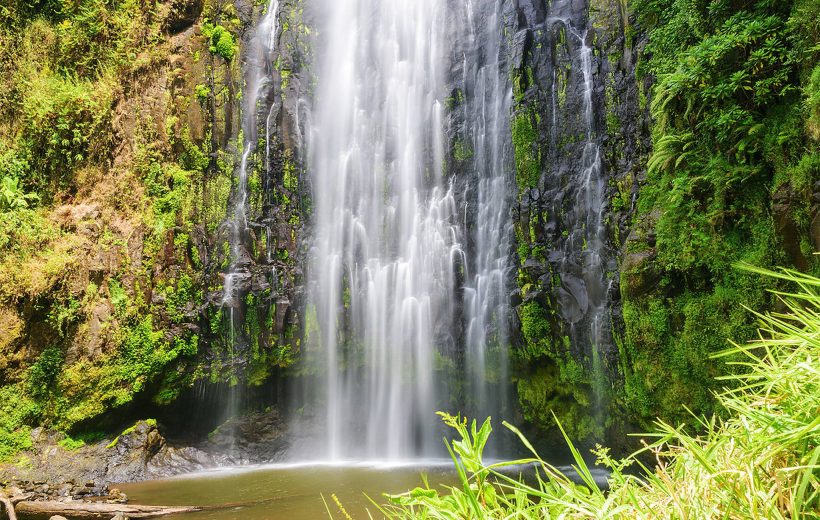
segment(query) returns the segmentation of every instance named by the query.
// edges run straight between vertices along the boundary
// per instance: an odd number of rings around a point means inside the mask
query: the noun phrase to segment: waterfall
[[[437,410],[472,410],[477,415],[498,411],[506,394],[498,388],[506,383],[506,283],[510,245],[510,158],[509,115],[511,95],[501,63],[500,4],[489,0],[474,2],[345,0],[318,1],[323,17],[319,28],[317,88],[313,96],[307,143],[308,172],[313,190],[312,238],[307,271],[307,316],[302,372],[305,376],[298,413],[312,417],[311,429],[317,440],[304,456],[340,460],[361,458],[399,460],[442,454]],[[464,146],[469,146],[471,158],[462,157],[470,182],[457,183],[448,169],[448,118],[462,119]],[[449,98],[451,81],[462,83],[464,100],[455,107]],[[455,400],[464,391],[472,397],[472,407]],[[462,78],[449,77],[455,64],[462,65]]]
[[[238,304],[241,288],[236,282],[243,274],[247,275],[250,257],[246,248],[248,241],[248,182],[250,158],[256,150],[259,131],[259,111],[262,106],[272,85],[270,80],[276,43],[276,33],[278,28],[279,0],[269,0],[265,13],[258,24],[248,47],[248,55],[245,66],[245,85],[242,112],[243,149],[236,176],[235,190],[232,197],[228,226],[230,231],[231,265],[224,282],[222,304],[230,309],[231,342],[235,336],[233,331],[234,323],[233,310]],[[270,123],[270,114],[265,114],[266,165],[269,161]],[[270,258],[269,250],[266,257]]]
[[[314,188],[314,239],[309,270],[309,306],[314,304],[319,332],[315,347],[322,350],[321,368],[324,375],[328,459],[370,455],[399,459],[430,451],[425,442],[434,440],[432,436],[416,437],[415,431],[433,432],[436,390],[433,375],[438,332],[452,329],[456,273],[463,254],[453,191],[442,177],[441,111],[444,87],[439,52],[442,45],[443,10],[440,2],[429,0],[410,2],[382,2],[370,0],[335,0],[325,4],[329,21],[320,50],[319,83],[309,140],[308,166]]]
[[[568,194],[567,205],[552,209],[562,215],[561,226],[566,236],[556,242],[559,255],[552,256],[558,260],[552,265],[561,279],[556,292],[560,315],[568,324],[569,335],[576,350],[589,360],[594,386],[604,380],[602,359],[612,344],[611,327],[609,315],[612,280],[607,271],[615,269],[608,243],[608,230],[604,219],[607,208],[605,173],[603,169],[601,136],[597,127],[595,107],[594,59],[587,19],[583,17],[583,27],[579,29],[574,23],[581,22],[581,17],[567,15],[573,4],[567,0],[561,0],[552,4],[552,12],[560,14],[548,20],[556,30],[565,30],[567,48],[577,90],[577,101],[573,104],[568,103],[562,111],[555,102],[558,87],[556,68],[552,70],[552,129],[554,156],[560,158],[559,165],[548,181],[556,183]],[[575,146],[559,151],[554,140],[561,132],[559,121],[578,121],[569,125],[583,131],[583,139]],[[593,405],[594,413],[601,414],[603,406],[600,402],[603,393],[600,388],[593,388],[596,401]]]
[[[508,378],[507,344],[508,284],[512,230],[510,214],[514,188],[509,174],[513,167],[509,125],[512,102],[512,91],[505,61],[502,34],[503,2],[481,2],[476,7],[468,0],[463,18],[466,29],[462,83],[465,89],[462,115],[466,136],[473,152],[466,195],[468,208],[474,207],[471,242],[467,276],[464,290],[467,394],[474,403],[465,410],[475,416],[501,412],[507,407],[506,382]]]
[[[229,419],[239,414],[242,392],[236,366],[243,361],[244,341],[241,332],[241,321],[243,317],[243,297],[249,287],[251,256],[247,248],[249,241],[249,226],[248,181],[251,156],[256,150],[260,116],[259,111],[265,107],[265,100],[272,87],[271,76],[278,24],[279,0],[270,0],[247,49],[248,54],[245,65],[245,85],[242,112],[242,138],[243,148],[240,163],[236,172],[236,181],[226,224],[229,230],[231,261],[229,271],[225,274],[221,304],[223,310],[227,309],[226,316],[228,328],[226,342],[231,368],[223,418]],[[265,114],[264,118],[266,131],[266,142],[269,142],[270,114]],[[266,146],[265,165],[269,164],[269,150]]]
[[[607,229],[603,220],[606,207],[605,190],[605,181],[602,170],[602,154],[600,142],[596,135],[594,120],[594,108],[592,98],[594,87],[592,75],[592,50],[587,41],[587,31],[582,34],[575,34],[581,42],[580,52],[584,82],[584,117],[587,133],[582,155],[580,184],[582,188],[578,194],[578,206],[583,209],[582,213],[584,238],[583,257],[583,272],[589,298],[589,340],[591,345],[593,368],[595,372],[600,372],[601,350],[611,342],[609,327],[609,292],[612,282],[607,276],[605,257],[607,238]],[[596,390],[596,398],[600,399],[602,393]]]

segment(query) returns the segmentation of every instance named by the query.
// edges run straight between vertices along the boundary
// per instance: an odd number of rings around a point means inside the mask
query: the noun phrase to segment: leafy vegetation
[[[516,427],[504,423],[533,455],[527,458],[491,464],[484,462],[483,450],[492,430],[489,419],[479,428],[465,419],[442,414],[445,423],[456,430],[457,440],[446,442],[461,484],[438,490],[426,484],[406,493],[388,497],[389,503],[376,507],[387,518],[455,519],[460,518],[587,518],[614,519],[667,518],[763,518],[777,519],[816,518],[820,503],[820,379],[820,279],[790,269],[773,272],[752,269],[797,285],[800,291],[777,293],[787,312],[756,314],[760,321],[760,338],[722,351],[712,359],[740,359],[732,362],[741,372],[720,379],[728,385],[716,397],[729,416],[726,420],[693,417],[702,434],[693,436],[687,427],[657,421],[652,443],[624,459],[614,459],[606,448],[596,448],[597,462],[608,470],[607,486],[600,485],[581,453],[567,440],[574,459],[573,473],[567,474],[542,459]],[[534,475],[522,480],[511,476],[521,472],[521,465],[533,465]],[[653,469],[642,462],[648,453],[656,457]]]
[[[23,192],[19,184],[19,179],[14,177],[7,176],[0,179],[0,211],[5,212],[10,212],[28,208],[30,202],[38,200],[38,196],[35,194]]]
[[[237,52],[237,45],[231,32],[220,24],[215,25],[209,22],[204,22],[202,29],[203,36],[210,42],[209,49],[211,53],[218,55],[227,61],[231,61]]]
[[[788,264],[817,273],[820,266],[810,239],[810,213],[812,185],[819,178],[818,143],[813,133],[816,87],[811,77],[820,52],[817,27],[819,5],[812,1],[694,2],[686,0],[636,0],[631,7],[650,38],[638,73],[655,77],[651,106],[654,151],[648,162],[648,176],[640,192],[636,221],[648,221],[651,232],[627,244],[627,254],[653,253],[622,278],[625,330],[621,348],[626,382],[620,405],[647,420],[659,415],[669,419],[681,419],[680,402],[701,413],[714,410],[714,378],[725,370],[708,361],[710,355],[721,349],[724,336],[747,340],[755,334],[754,324],[740,311],[740,303],[762,309],[773,304],[765,289],[775,285],[730,268],[738,261],[765,266]],[[628,280],[652,272],[659,281],[650,292],[631,289]]]
[[[213,91],[225,99],[231,80],[229,63],[237,52],[235,16],[222,16],[223,8],[234,8],[221,0],[205,0],[202,15],[222,22],[209,26],[206,39],[193,32],[184,50],[174,55],[194,72],[168,66],[171,19],[181,13],[161,3],[126,0],[47,0],[6,2],[0,8],[0,333],[0,407],[0,458],[6,459],[31,445],[30,428],[40,425],[72,432],[63,446],[70,450],[86,439],[84,430],[113,409],[127,405],[139,394],[166,403],[192,382],[199,342],[194,325],[202,298],[201,255],[189,238],[195,216],[192,202],[198,195],[209,201],[202,213],[223,213],[229,189],[208,191],[204,172],[210,165],[210,125],[218,123],[207,102]],[[194,132],[178,116],[191,113],[199,126]],[[200,47],[207,59],[198,67]],[[201,116],[188,111],[189,106],[202,111]]]
[[[531,107],[519,113],[514,115],[512,119],[512,138],[515,152],[516,176],[518,187],[521,192],[528,188],[537,188],[541,175],[541,156],[538,146],[537,114]]]

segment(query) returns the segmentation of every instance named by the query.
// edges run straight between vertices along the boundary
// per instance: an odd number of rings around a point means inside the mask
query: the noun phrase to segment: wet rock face
[[[231,419],[209,435],[207,443],[202,447],[210,452],[223,454],[236,464],[249,463],[272,462],[281,460],[287,447],[285,432],[285,423],[280,414],[275,410],[265,412],[258,412]]]
[[[237,369],[241,372],[253,363],[250,345],[257,345],[260,352],[268,352],[278,347],[295,344],[300,322],[303,246],[308,235],[304,223],[309,202],[309,190],[305,179],[302,153],[304,108],[301,103],[310,80],[308,64],[310,51],[307,15],[300,0],[282,0],[278,5],[278,14],[274,23],[276,38],[271,51],[259,56],[259,49],[252,47],[256,28],[269,3],[242,2],[237,8],[248,29],[242,35],[242,69],[250,85],[249,74],[261,73],[259,99],[251,114],[242,114],[253,119],[244,123],[255,129],[258,139],[248,158],[247,174],[253,186],[243,193],[234,184],[228,203],[228,214],[232,215],[236,204],[246,196],[247,213],[239,231],[231,229],[236,223],[226,222],[212,239],[231,246],[217,251],[208,268],[214,278],[221,280],[206,297],[205,313],[223,312],[230,323],[210,339],[214,344],[231,340],[230,350],[238,354]],[[270,325],[257,330],[259,321]]]
[[[578,401],[601,402],[594,380],[617,379],[617,350],[614,338],[622,331],[620,262],[629,265],[628,291],[648,291],[658,280],[652,269],[653,251],[640,251],[625,257],[625,239],[630,235],[638,187],[645,174],[643,166],[651,144],[648,113],[640,101],[641,88],[634,72],[636,45],[627,37],[631,23],[617,0],[555,0],[548,3],[532,0],[509,2],[508,32],[511,36],[510,67],[513,78],[515,104],[511,127],[516,156],[518,199],[513,211],[519,264],[518,288],[513,295],[528,356],[533,359],[522,371],[522,381],[535,376],[538,363],[557,363],[559,377],[573,380]],[[584,383],[571,374],[579,362],[585,368]],[[545,330],[550,337],[536,341],[532,335],[540,337]]]
[[[528,291],[543,291],[554,316],[553,330],[560,336],[571,336],[580,357],[591,355],[585,346],[594,340],[584,331],[602,306],[608,306],[607,297],[616,281],[617,257],[609,200],[611,193],[610,180],[618,176],[617,164],[607,163],[609,138],[606,122],[607,110],[618,111],[617,106],[607,106],[605,91],[609,89],[623,95],[636,85],[618,85],[611,71],[621,65],[606,58],[615,47],[622,56],[625,52],[621,25],[595,27],[592,8],[584,1],[555,1],[545,10],[540,1],[518,1],[513,54],[513,74],[517,76],[517,102],[512,134],[519,158],[525,151],[538,158],[538,176],[524,186],[519,178],[519,202],[515,216],[519,242],[526,244],[526,249],[519,248],[520,262],[526,268]],[[616,3],[607,7],[609,17],[620,20],[620,6]],[[598,347],[613,348],[610,339]],[[535,264],[544,267],[537,273],[531,268]],[[610,337],[611,333],[605,329],[602,336]],[[621,74],[631,77],[631,70]]]

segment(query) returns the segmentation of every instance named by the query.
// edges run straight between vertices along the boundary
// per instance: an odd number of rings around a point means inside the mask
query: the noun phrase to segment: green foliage
[[[28,176],[30,168],[29,159],[20,151],[12,149],[6,149],[0,156],[0,177],[8,177],[12,179],[20,179]]]
[[[29,320],[14,348],[26,348],[6,355],[6,379],[0,386],[0,459],[27,447],[30,426],[43,425],[74,432],[67,448],[87,439],[77,432],[102,415],[131,402],[136,395],[163,392],[166,397],[190,382],[185,366],[198,351],[199,337],[172,323],[183,323],[188,305],[199,297],[187,263],[195,176],[211,165],[208,135],[198,147],[183,124],[179,138],[171,132],[167,142],[159,137],[144,104],[143,81],[151,81],[168,55],[167,9],[155,3],[126,0],[14,0],[0,5],[0,279],[0,295],[8,306],[20,305],[20,318]],[[79,254],[105,257],[104,279],[84,299],[74,292],[88,270],[84,267],[69,271]],[[54,204],[92,205],[101,217],[90,234],[75,227],[74,216],[54,211]],[[235,36],[213,26],[213,51],[230,61],[237,49]],[[99,340],[92,353],[64,362],[64,354],[72,341],[82,341]],[[82,322],[108,298],[115,312],[89,331]],[[128,113],[122,125],[112,123],[114,101]],[[165,292],[167,306],[144,302],[158,291]],[[173,273],[158,269],[166,253],[172,254]],[[77,185],[81,179],[102,179],[102,189]],[[114,127],[125,132],[115,138],[133,143],[122,149],[114,145]],[[131,182],[133,173],[145,185],[132,190],[122,181]],[[129,245],[143,244],[136,263]],[[9,400],[19,403],[20,414],[5,408]],[[222,214],[228,190],[219,193]],[[176,112],[177,106],[170,100],[159,100]],[[112,154],[124,150],[113,167]],[[196,93],[208,97],[207,87]]]
[[[77,439],[67,436],[58,442],[61,447],[68,451],[74,451],[79,449],[85,446],[86,442],[82,439]]]
[[[9,385],[0,387],[0,461],[8,460],[20,451],[31,448],[31,425],[38,414],[40,410],[31,399],[21,385]]]
[[[68,327],[79,319],[79,314],[81,307],[81,302],[69,294],[68,296],[59,296],[55,298],[48,315],[48,322],[57,333],[60,338],[66,337]]]
[[[537,116],[535,111],[531,109],[525,109],[513,115],[511,128],[516,166],[516,178],[520,193],[527,188],[537,188],[541,175],[541,155],[538,143]]]
[[[30,203],[40,199],[36,194],[28,193],[24,193],[20,186],[19,179],[14,177],[7,176],[0,178],[0,212],[6,212],[15,211],[28,208]]]
[[[174,228],[179,222],[180,218],[184,218],[191,205],[191,177],[193,172],[181,168],[175,164],[162,164],[154,162],[150,164],[145,180],[146,187],[149,194],[153,199],[154,228],[157,235],[162,236],[166,231]]]
[[[195,96],[200,103],[204,104],[207,102],[211,92],[210,88],[206,85],[202,84],[195,85]]]
[[[456,161],[461,162],[467,161],[473,157],[473,151],[468,144],[460,140],[456,140],[453,146],[453,157]]]
[[[218,55],[227,61],[231,61],[237,52],[238,47],[233,36],[228,29],[218,24],[215,25],[209,22],[205,22],[202,27],[202,34],[209,42],[209,49],[212,54]]]
[[[545,310],[537,301],[530,301],[520,306],[518,310],[519,318],[521,325],[521,331],[525,341],[525,349],[522,354],[528,359],[535,359],[545,356],[550,350],[551,341],[552,337],[550,324]]]
[[[591,378],[584,366],[569,350],[568,339],[555,336],[547,309],[536,301],[529,301],[517,307],[524,344],[514,352],[521,366],[516,372],[516,386],[519,404],[526,421],[543,431],[551,430],[554,411],[575,437],[586,441],[595,437],[600,438],[603,434],[603,425],[590,411],[593,404],[593,391]],[[591,366],[593,360],[583,360]]]
[[[54,408],[48,412],[58,427],[68,430],[78,423],[95,417],[111,409],[122,406],[132,401],[135,395],[143,391],[172,362],[182,355],[184,348],[176,344],[169,343],[162,331],[154,329],[152,316],[148,315],[141,318],[134,318],[120,331],[117,350],[108,358],[93,362],[81,361],[68,367],[60,374],[59,381],[60,396]]]
[[[194,288],[194,283],[190,276],[186,274],[182,274],[176,281],[175,287],[170,286],[166,287],[166,312],[173,323],[182,323],[185,318],[186,306],[198,304],[200,299]]]
[[[592,451],[609,471],[605,489],[597,483],[587,462],[562,430],[574,459],[574,479],[542,459],[519,430],[504,422],[532,454],[530,458],[487,464],[481,455],[491,431],[489,420],[479,429],[466,427],[466,421],[443,414],[444,422],[455,429],[459,439],[447,443],[461,485],[432,489],[428,484],[400,495],[386,495],[387,505],[374,504],[386,518],[519,518],[523,519],[562,518],[634,519],[681,518],[815,518],[820,507],[820,387],[820,280],[788,269],[775,273],[756,270],[798,284],[800,292],[780,295],[788,313],[761,314],[761,339],[723,351],[716,358],[742,359],[734,363],[743,373],[725,378],[733,384],[718,395],[719,402],[731,416],[725,421],[694,416],[690,418],[705,432],[695,438],[682,426],[676,427],[661,421],[656,423],[653,442],[625,459],[615,460],[604,447]],[[534,465],[534,476],[513,478],[522,464]],[[641,462],[648,451],[659,463],[650,469]]]
[[[179,164],[186,170],[204,172],[209,166],[211,161],[208,156],[209,152],[207,148],[208,141],[207,138],[203,144],[204,149],[194,143],[190,136],[190,129],[186,126],[182,131],[181,141],[184,151],[180,158]]]
[[[108,286],[109,294],[109,299],[117,315],[121,317],[125,316],[127,314],[129,301],[126,293],[120,282],[113,278],[109,280]]]
[[[69,80],[54,76],[37,83],[31,96],[27,98],[23,110],[25,143],[31,160],[31,177],[26,179],[27,186],[49,195],[61,189],[69,189],[73,187],[72,171],[94,155],[100,156],[106,153],[104,137],[109,133],[102,128],[109,123],[110,112],[106,93],[89,83],[78,80]]]
[[[101,74],[107,65],[115,61],[119,53],[127,46],[126,37],[129,25],[137,15],[133,7],[133,2],[88,0],[61,1],[60,16],[62,20],[57,26],[57,34],[59,45],[57,50],[58,64],[64,73],[74,73],[81,77],[95,77]]]
[[[129,435],[136,431],[137,426],[143,423],[151,427],[155,428],[157,427],[157,423],[156,419],[150,418],[148,419],[142,420],[135,422],[135,424],[128,428],[124,430],[113,440],[106,446],[106,449],[111,449],[117,445],[121,437]]]
[[[656,75],[652,104],[654,151],[648,163],[648,175],[638,200],[638,221],[652,221],[655,243],[629,246],[655,253],[651,267],[662,281],[649,293],[637,296],[624,292],[625,335],[622,348],[625,378],[624,397],[628,409],[644,417],[681,418],[681,402],[701,413],[713,410],[714,377],[726,369],[704,361],[722,347],[722,339],[730,336],[742,342],[754,336],[754,328],[741,305],[764,308],[771,303],[762,283],[731,268],[738,261],[764,266],[803,261],[813,270],[820,266],[803,246],[805,258],[789,258],[785,252],[795,250],[786,240],[808,243],[810,188],[819,176],[813,159],[817,146],[807,142],[805,132],[811,133],[812,88],[804,62],[817,53],[816,6],[809,2],[694,2],[690,0],[635,0],[634,9],[640,25],[649,30],[649,43],[639,73]],[[801,194],[788,206],[773,207],[772,201],[778,191]],[[784,220],[794,222],[801,237],[783,236],[778,230]]]
[[[29,369],[27,375],[27,388],[30,394],[36,398],[41,398],[45,397],[54,390],[59,374],[63,367],[64,359],[64,353],[58,347],[50,346],[44,350],[36,362]]]
[[[809,82],[805,88],[806,101],[805,102],[808,115],[807,120],[807,130],[810,136],[816,141],[820,141],[820,64],[814,68]]]

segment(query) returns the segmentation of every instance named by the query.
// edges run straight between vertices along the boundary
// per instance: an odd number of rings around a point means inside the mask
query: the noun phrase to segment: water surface
[[[432,486],[456,483],[456,477],[452,472],[451,461],[430,461],[424,464],[402,464],[383,465],[367,463],[325,465],[303,464],[266,466],[249,469],[216,470],[182,477],[129,484],[117,485],[134,504],[160,505],[233,506],[195,513],[165,517],[171,519],[202,520],[206,519],[235,520],[313,520],[327,517],[323,495],[337,518],[342,518],[332,501],[331,494],[335,494],[354,518],[367,518],[367,508],[378,518],[377,512],[365,493],[381,504],[385,501],[381,493],[400,493],[422,485],[421,472],[426,473]]]
[[[369,518],[368,511],[376,518],[382,518],[368,496],[380,504],[386,503],[384,493],[398,494],[423,485],[422,475],[426,475],[429,485],[446,493],[443,487],[458,484],[451,460],[436,459],[432,460],[387,464],[376,462],[283,464],[215,470],[168,479],[116,485],[128,495],[130,503],[152,505],[188,505],[214,508],[202,512],[165,517],[171,520],[277,520],[281,519],[302,520],[328,518],[323,496],[335,518],[344,518],[331,498],[334,493],[354,519]],[[594,467],[591,471],[599,486],[606,488],[608,472]],[[516,466],[504,471],[512,476],[533,474],[534,468],[526,466]],[[559,466],[560,470],[572,477],[573,471],[569,466]]]

